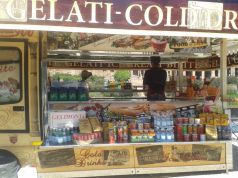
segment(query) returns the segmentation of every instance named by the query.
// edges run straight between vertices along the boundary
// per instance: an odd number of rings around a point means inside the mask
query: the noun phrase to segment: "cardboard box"
[[[90,122],[88,118],[87,118],[80,120],[80,122],[79,127],[80,125],[79,129],[80,127],[80,133],[93,133],[92,127]]]

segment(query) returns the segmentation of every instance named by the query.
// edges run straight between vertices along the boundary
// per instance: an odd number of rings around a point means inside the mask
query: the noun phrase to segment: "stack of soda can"
[[[152,115],[154,119],[154,123],[155,137],[155,141],[158,142],[173,142],[174,140],[174,112],[172,111],[164,111],[162,112],[156,112],[152,113]]]
[[[201,123],[199,118],[193,118],[179,117],[181,118],[176,118],[175,131],[176,129],[176,141],[186,141],[184,142],[193,141],[204,141],[206,140],[205,129],[205,125]]]
[[[110,124],[109,129],[109,142],[110,144],[117,143],[127,143],[128,141],[128,129],[127,122],[125,121],[117,121],[119,122],[114,122]]]
[[[155,134],[154,129],[152,129],[152,123],[151,125],[150,120],[136,120],[135,122],[131,122],[129,123],[130,137],[130,142],[134,143],[145,142],[154,142],[154,138]]]

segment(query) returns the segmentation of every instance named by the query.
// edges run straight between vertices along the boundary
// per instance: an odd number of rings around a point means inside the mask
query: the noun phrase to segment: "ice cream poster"
[[[13,103],[19,101],[20,97],[20,68],[19,63],[15,62],[13,63],[0,63],[0,104],[5,103]]]

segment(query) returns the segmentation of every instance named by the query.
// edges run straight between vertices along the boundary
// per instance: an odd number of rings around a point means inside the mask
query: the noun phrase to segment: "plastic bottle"
[[[165,142],[166,140],[166,131],[163,129],[161,129],[161,142]]]

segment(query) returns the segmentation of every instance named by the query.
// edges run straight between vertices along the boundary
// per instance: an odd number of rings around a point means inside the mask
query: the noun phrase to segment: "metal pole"
[[[220,56],[221,56],[220,58],[220,62],[221,78],[221,96],[223,101],[224,98],[227,94],[227,39],[222,39],[221,41]]]
[[[183,85],[182,87],[183,81],[182,83],[183,77],[183,62],[179,62],[179,93],[182,93],[183,91]]]

